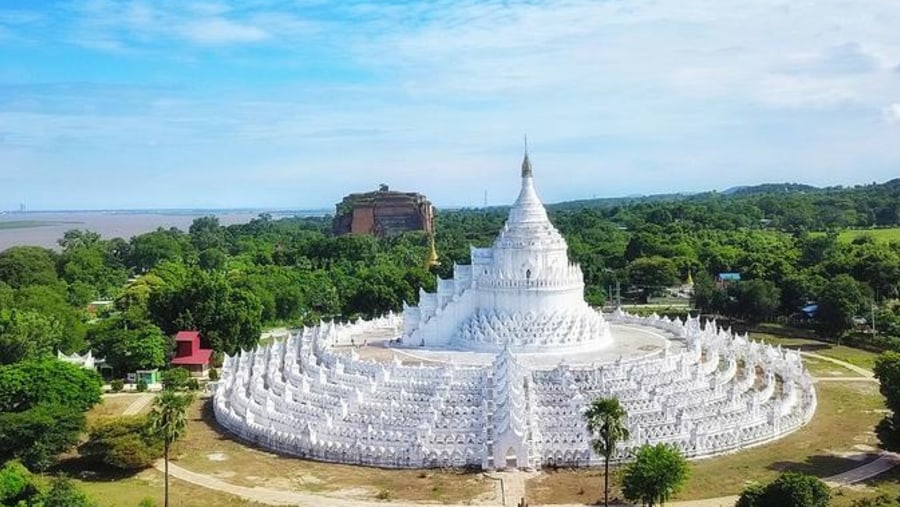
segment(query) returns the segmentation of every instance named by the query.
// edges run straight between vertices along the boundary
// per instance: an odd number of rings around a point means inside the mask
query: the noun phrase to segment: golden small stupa
[[[439,258],[436,248],[434,237],[433,233],[430,237],[430,251],[427,258],[426,263],[426,267],[429,268],[434,267],[440,265]]]

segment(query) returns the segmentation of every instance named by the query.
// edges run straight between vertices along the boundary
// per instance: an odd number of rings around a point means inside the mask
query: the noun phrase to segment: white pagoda
[[[584,303],[582,270],[568,260],[566,243],[551,223],[534,189],[531,165],[526,155],[522,170],[522,190],[493,248],[472,250],[472,266],[455,266],[453,280],[439,280],[436,294],[422,294],[419,307],[406,307],[402,319],[392,314],[370,321],[324,324],[292,331],[283,339],[225,358],[212,406],[218,423],[243,439],[279,453],[324,461],[396,468],[473,467],[484,469],[598,466],[605,459],[592,451],[582,414],[593,399],[615,396],[625,408],[630,437],[618,447],[611,461],[626,461],[641,444],[670,443],[690,458],[712,456],[770,442],[807,424],[818,406],[814,385],[798,353],[757,342],[694,317],[684,321],[657,316],[641,317],[617,311],[604,317]],[[619,355],[635,333],[664,345]],[[397,350],[390,361],[377,351],[400,338],[411,350]],[[370,349],[376,353],[370,358],[360,357]]]
[[[583,275],[580,266],[568,260],[566,241],[549,220],[545,209],[535,190],[532,167],[526,152],[522,165],[520,193],[510,212],[508,220],[491,248],[471,248],[471,265],[454,265],[454,278],[449,280],[438,280],[436,293],[420,292],[420,306],[404,306],[402,343],[409,346],[441,347],[487,351],[496,351],[508,346],[517,353],[575,347],[601,347],[611,342],[609,327],[602,315],[585,303]]]

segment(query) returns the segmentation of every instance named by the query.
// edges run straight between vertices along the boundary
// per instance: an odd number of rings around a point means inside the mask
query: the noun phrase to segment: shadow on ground
[[[780,472],[798,472],[812,475],[822,478],[828,477],[842,473],[858,467],[876,458],[878,454],[862,453],[866,459],[853,459],[827,454],[809,456],[804,462],[784,461],[775,462],[767,466],[768,469]]]

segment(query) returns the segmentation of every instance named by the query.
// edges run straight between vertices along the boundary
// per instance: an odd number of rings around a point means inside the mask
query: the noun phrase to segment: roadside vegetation
[[[312,325],[323,319],[347,320],[401,311],[404,302],[415,304],[420,289],[434,290],[436,276],[451,277],[454,263],[468,263],[470,245],[489,246],[506,218],[506,209],[440,211],[435,220],[439,267],[425,267],[431,240],[419,232],[388,238],[329,235],[329,218],[274,219],[264,214],[246,224],[222,227],[214,217],[197,218],[188,230],[162,229],[130,238],[104,238],[91,231],[70,230],[60,239],[58,251],[21,245],[0,252],[0,464],[16,484],[26,484],[19,493],[37,501],[50,493],[78,498],[81,477],[52,479],[80,446],[84,459],[133,474],[165,454],[166,442],[146,414],[115,419],[84,415],[100,401],[101,376],[55,360],[56,353],[93,353],[109,365],[102,372],[111,391],[122,391],[126,375],[140,369],[165,369],[174,351],[173,334],[182,329],[198,329],[216,359],[257,345],[262,328]],[[900,179],[883,184],[824,190],[762,187],[726,195],[711,193],[668,200],[587,201],[550,207],[551,218],[568,240],[570,257],[583,267],[586,297],[594,305],[624,302],[631,310],[715,318],[758,339],[793,346],[871,370],[880,364],[879,379],[894,379],[889,363],[874,359],[880,351],[900,351]],[[871,431],[881,418],[882,400],[874,393],[849,394],[821,387],[823,406],[833,396],[862,411],[830,424],[825,410],[820,430],[841,439],[865,430],[843,424],[864,424]],[[656,498],[691,495],[708,474],[698,465],[684,485]],[[809,367],[825,376],[850,376],[848,369],[817,359]],[[878,427],[884,443],[897,425],[888,417]],[[166,386],[183,385],[177,373],[165,373]],[[764,470],[759,479],[775,480],[775,470]],[[746,466],[763,465],[764,457],[752,457]],[[436,499],[458,498],[455,493],[429,495]],[[121,416],[119,409],[110,408],[105,415]],[[737,483],[727,490],[740,493]]]

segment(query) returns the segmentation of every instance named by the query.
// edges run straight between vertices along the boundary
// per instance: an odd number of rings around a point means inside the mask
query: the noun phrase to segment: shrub
[[[208,377],[210,381],[215,381],[219,380],[219,373],[217,369],[215,368],[211,368],[208,373]]]
[[[18,461],[8,461],[0,470],[0,505],[15,505],[19,502],[31,497],[37,492],[31,473]]]
[[[185,385],[186,389],[192,391],[196,391],[200,388],[198,379],[193,377],[189,379],[188,380]]]
[[[139,392],[145,392],[148,390],[148,386],[147,382],[143,379],[139,379],[136,384],[136,390]]]
[[[104,419],[95,424],[90,430],[88,441],[79,447],[79,453],[83,456],[95,459],[101,462],[119,469],[129,470],[142,469],[148,467],[157,459],[163,456],[163,444],[161,439],[153,435],[150,430],[148,418],[144,416],[123,416]]]
[[[188,384],[191,377],[189,372],[183,368],[178,367],[176,368],[172,368],[163,372],[161,378],[164,389],[171,390],[182,390],[191,388]]]
[[[770,506],[789,507],[827,507],[830,501],[830,490],[822,481],[815,477],[799,473],[789,472],[782,474],[773,482],[765,486],[753,485],[745,489],[737,503],[736,507],[766,507]]]
[[[110,382],[110,387],[112,392],[116,392],[117,393],[123,391],[124,387],[124,381],[120,379],[115,379]]]

